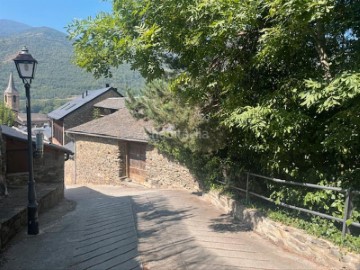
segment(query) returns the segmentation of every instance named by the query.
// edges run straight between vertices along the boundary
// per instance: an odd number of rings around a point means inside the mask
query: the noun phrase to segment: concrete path
[[[25,231],[19,234],[0,259],[3,263],[0,268],[6,270],[24,269],[28,270],[73,269],[79,270],[92,269],[117,269],[121,270],[134,269],[160,270],[185,269],[203,270],[244,269],[321,269],[317,265],[305,259],[282,250],[249,230],[244,224],[232,222],[231,218],[197,196],[184,191],[147,189],[140,187],[90,186],[92,187],[68,187],[65,194],[68,199],[76,202],[76,209],[62,217],[55,218],[51,210],[40,218],[41,233],[36,236],[28,236]]]

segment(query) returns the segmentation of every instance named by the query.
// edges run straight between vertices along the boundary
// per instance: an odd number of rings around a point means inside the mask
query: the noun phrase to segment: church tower
[[[14,111],[15,114],[17,115],[19,111],[19,103],[20,99],[19,97],[19,93],[15,87],[13,79],[13,75],[11,72],[10,75],[8,86],[4,92],[4,100],[5,106],[9,108]]]

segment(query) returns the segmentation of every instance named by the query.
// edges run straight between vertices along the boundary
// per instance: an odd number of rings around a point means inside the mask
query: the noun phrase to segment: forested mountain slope
[[[143,80],[139,73],[130,70],[129,66],[124,65],[115,71],[113,78],[103,78],[96,80],[92,75],[85,72],[71,63],[73,49],[70,41],[68,41],[65,34],[53,29],[45,27],[32,27],[19,23],[7,20],[0,20],[0,94],[2,95],[7,86],[10,72],[17,72],[12,59],[25,44],[28,47],[29,51],[38,62],[36,74],[31,89],[31,96],[33,100],[33,111],[41,111],[46,112],[52,109],[53,106],[57,106],[66,99],[79,94],[87,90],[103,88],[107,82],[112,86],[118,88],[119,92],[124,93],[127,88],[139,89],[143,84]],[[21,98],[25,98],[25,94],[23,90],[23,86],[16,73],[14,75],[16,86],[20,93]]]

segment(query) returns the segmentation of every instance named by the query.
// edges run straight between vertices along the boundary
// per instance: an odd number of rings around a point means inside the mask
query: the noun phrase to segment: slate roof
[[[125,97],[121,97],[117,98],[109,98],[99,102],[94,105],[94,107],[110,109],[118,110],[126,107],[125,104]]]
[[[49,113],[48,116],[52,119],[58,120],[61,119],[72,112],[89,102],[99,96],[105,93],[110,90],[115,90],[116,92],[116,88],[110,87],[106,87],[106,88],[95,90],[89,90],[84,93],[80,96],[68,102],[62,106],[55,110]],[[118,95],[121,96],[121,94]]]
[[[49,121],[50,120],[46,114],[38,113],[31,113],[31,120],[32,124],[44,123],[48,123]],[[24,125],[26,125],[27,121],[27,114],[25,113],[20,113],[22,112],[18,113],[18,122]]]
[[[149,139],[147,134],[145,130],[152,131],[153,127],[152,123],[150,121],[138,120],[132,116],[127,108],[123,108],[109,115],[99,118],[78,126],[70,129],[66,131],[66,133],[75,134],[80,134],[89,136],[113,138],[123,140],[130,141],[134,141],[147,142]]]
[[[10,137],[22,140],[27,140],[27,135],[15,129],[5,125],[1,125],[2,134]]]
[[[16,129],[5,125],[0,125],[1,131],[2,131],[2,135],[5,136],[17,139],[23,141],[27,141],[27,135]],[[65,153],[73,154],[74,153],[70,150],[64,147],[53,144],[51,144],[44,142],[44,147],[48,147],[59,150]],[[34,140],[33,138],[33,142],[34,144]]]

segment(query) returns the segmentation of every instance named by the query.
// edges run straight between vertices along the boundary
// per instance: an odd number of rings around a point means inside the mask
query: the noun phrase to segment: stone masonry
[[[38,182],[47,183],[64,183],[64,169],[65,157],[64,153],[56,150],[45,149],[43,158],[34,158],[34,176]]]
[[[45,149],[43,158],[34,158],[34,178],[35,182],[42,183],[64,183],[64,167],[65,169],[64,153],[54,149]],[[26,185],[28,180],[28,172],[22,173],[7,174],[6,179],[9,186],[15,186]]]
[[[88,183],[97,184],[114,184],[112,185],[120,184],[121,178],[125,176],[126,173],[125,168],[125,157],[123,152],[124,146],[118,140],[98,137],[94,137],[77,135],[75,154],[76,164],[69,164],[66,168],[66,184],[84,184]],[[72,168],[74,171],[70,172]]]
[[[75,142],[75,153],[74,160],[67,161],[65,171],[65,184],[106,184],[117,185],[128,176],[126,168],[127,150],[126,141],[92,136],[86,136],[77,134]],[[199,190],[199,184],[186,167],[175,161],[170,160],[165,156],[159,153],[158,150],[148,144],[146,154],[146,178],[143,184],[151,187],[174,188],[180,188],[197,191]]]
[[[189,190],[197,191],[200,189],[198,183],[187,168],[179,163],[171,160],[162,154],[158,152],[158,150],[152,146],[148,146],[146,157],[146,161],[147,179],[145,184],[151,187],[176,188],[183,188]]]
[[[233,217],[247,223],[252,230],[274,242],[275,244],[300,255],[310,259],[326,267],[326,269],[352,269],[356,270],[360,269],[360,255],[349,252],[325,240],[309,235],[304,231],[293,227],[287,226],[269,219],[255,209],[249,209],[244,207],[241,203],[234,200],[225,195],[223,195],[218,191],[213,190],[203,196],[203,198],[218,207],[233,215]]]
[[[22,185],[16,188],[9,188],[9,196],[0,200],[0,249],[4,248],[14,236],[22,230],[27,225],[27,186]],[[62,183],[36,183],[36,190],[39,214],[54,206],[64,198],[64,188]]]
[[[45,150],[43,158],[34,158],[34,176],[35,182],[40,183],[64,183],[64,167],[65,169],[64,162],[65,164],[64,157],[64,153],[56,150]],[[15,186],[26,185],[29,178],[27,172],[22,173],[6,174],[6,180],[9,186]]]

